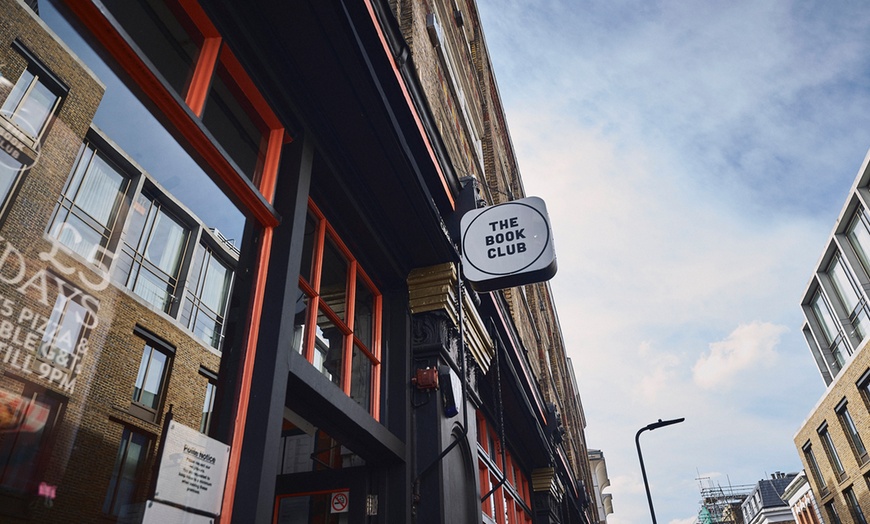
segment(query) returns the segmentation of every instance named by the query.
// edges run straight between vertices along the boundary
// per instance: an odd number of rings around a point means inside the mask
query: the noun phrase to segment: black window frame
[[[158,423],[166,398],[166,394],[172,371],[176,348],[165,340],[140,325],[136,325],[133,333],[143,341],[141,348],[142,353],[136,370],[136,377],[133,382],[133,392],[128,410],[130,414],[148,422]],[[141,367],[142,357],[144,357],[144,351],[149,348],[166,356],[166,362],[161,374],[160,383],[154,408],[141,402],[141,396],[136,399],[136,390],[138,386],[138,372]]]
[[[866,463],[870,457],[867,450],[854,419],[848,409],[848,401],[844,398],[835,406],[835,412],[845,435],[854,454],[858,463],[862,465]]]
[[[132,426],[124,425],[115,460],[101,510],[105,514],[120,517],[124,516],[122,503],[136,504],[140,500],[148,470],[148,466],[155,441],[154,435]],[[129,493],[129,500],[121,501],[118,497],[121,492],[122,480],[122,475],[126,465],[129,449],[134,436],[142,437],[144,444],[140,460],[136,462],[132,485],[132,489]]]
[[[139,178],[144,174],[132,165],[106,138],[91,128],[88,132],[58,200],[46,231],[53,239],[67,250],[98,266],[100,270],[108,273],[115,258],[133,199],[138,193],[137,189]],[[76,188],[72,187],[81,163],[86,160],[89,164],[97,157],[111,167],[126,180],[124,189],[120,194],[120,201],[113,211],[113,216],[108,225],[104,226],[90,217],[81,217],[88,213],[76,204],[76,199],[90,170],[90,164],[84,168],[88,170],[83,174]],[[105,244],[100,246],[98,256],[93,260],[79,253],[60,238],[58,229],[61,224],[68,224],[69,215],[74,215],[84,222],[91,221],[105,228],[103,232],[97,231],[97,227],[92,224],[86,224],[105,239]],[[88,149],[92,150],[88,159],[84,159]],[[76,193],[75,198],[67,195],[72,191]],[[60,221],[61,214],[66,214],[64,221]]]
[[[825,421],[818,427],[817,432],[832,469],[838,481],[844,480],[846,476],[845,467],[834,444],[827,421]]]

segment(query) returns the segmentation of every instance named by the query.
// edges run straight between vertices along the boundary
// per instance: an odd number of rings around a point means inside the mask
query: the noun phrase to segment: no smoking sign
[[[345,491],[341,492],[336,492],[331,495],[330,512],[333,513],[344,513],[348,512],[349,491]]]

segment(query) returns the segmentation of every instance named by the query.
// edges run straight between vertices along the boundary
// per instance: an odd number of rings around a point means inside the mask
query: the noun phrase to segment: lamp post
[[[641,449],[639,439],[642,432],[648,430],[652,430],[682,422],[686,419],[684,418],[677,418],[679,419],[665,420],[659,419],[658,421],[650,424],[640,429],[636,434],[635,440],[640,464],[643,479],[653,524],[657,524],[651,496],[646,474]]]

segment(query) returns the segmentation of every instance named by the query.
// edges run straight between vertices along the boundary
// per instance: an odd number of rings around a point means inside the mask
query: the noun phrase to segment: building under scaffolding
[[[701,497],[701,507],[698,518],[698,524],[744,524],[743,515],[740,504],[753,492],[755,485],[746,485],[728,486],[714,485],[707,478],[707,488],[702,483],[700,487]]]

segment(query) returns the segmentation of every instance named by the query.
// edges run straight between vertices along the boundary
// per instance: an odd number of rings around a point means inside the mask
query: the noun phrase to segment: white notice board
[[[154,498],[215,515],[219,514],[226,477],[230,447],[174,420],[170,422],[165,441]]]

